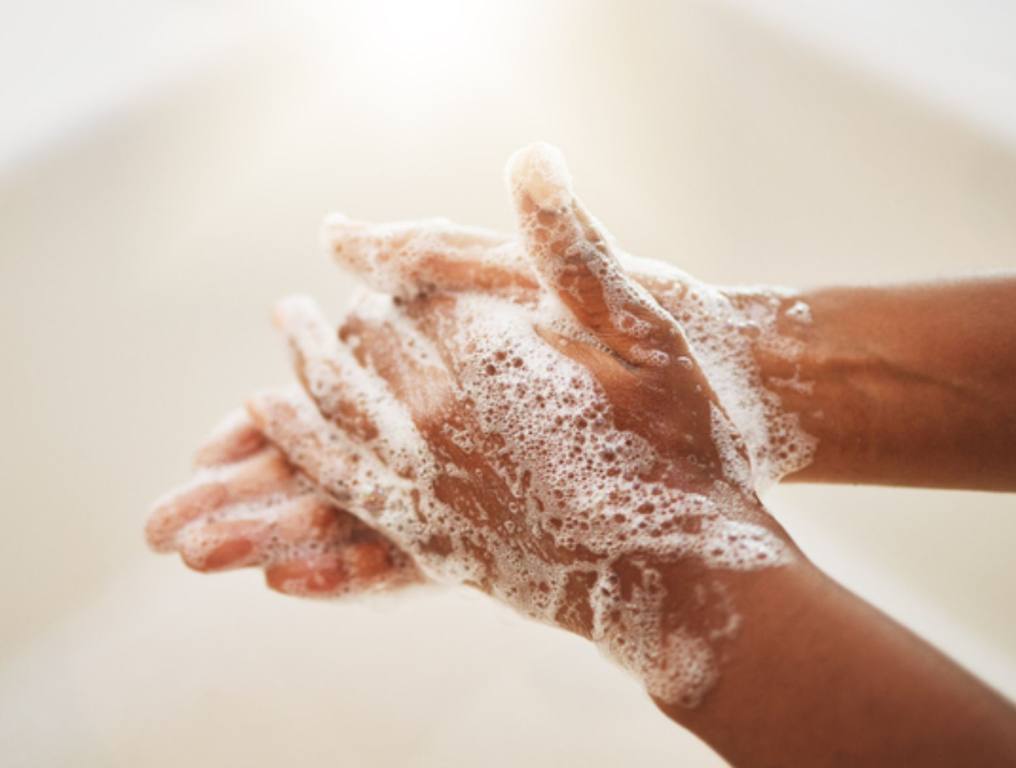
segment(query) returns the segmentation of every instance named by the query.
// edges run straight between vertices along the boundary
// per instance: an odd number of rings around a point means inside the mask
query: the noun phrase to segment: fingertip
[[[307,294],[294,294],[285,297],[276,302],[273,311],[273,321],[278,328],[284,331],[291,329],[298,325],[306,326],[324,322],[322,313],[315,300]]]
[[[201,516],[221,507],[230,497],[229,491],[223,482],[214,482],[187,486],[182,490],[177,490],[162,498],[154,504],[145,526],[146,541],[153,550],[160,553],[170,552],[175,548],[177,535],[185,525]]]
[[[329,247],[337,241],[341,241],[344,235],[361,231],[368,226],[367,222],[356,220],[341,212],[331,212],[324,217],[321,223],[319,231],[323,243]]]
[[[364,251],[361,241],[364,233],[370,225],[362,221],[355,220],[341,213],[331,213],[324,218],[319,229],[319,241],[322,247],[337,264],[351,271],[362,274],[369,270],[370,260]]]
[[[181,559],[192,570],[205,573],[254,565],[257,558],[254,542],[247,538],[235,538],[218,541],[205,541],[196,535],[186,538],[180,548]]]
[[[559,149],[547,142],[536,142],[516,151],[509,159],[506,172],[508,184],[517,207],[523,207],[527,199],[538,209],[558,211],[565,209],[573,201],[572,180],[563,155]]]
[[[147,546],[156,553],[164,554],[174,550],[174,533],[167,530],[167,523],[162,509],[155,507],[150,513],[144,527],[144,535]]]
[[[196,468],[208,468],[238,461],[252,455],[262,448],[267,442],[264,436],[251,421],[247,413],[241,407],[232,411],[215,427],[195,454],[193,462]]]
[[[353,219],[344,213],[335,211],[326,214],[322,222],[322,229],[324,230],[330,228],[339,228],[353,223]]]

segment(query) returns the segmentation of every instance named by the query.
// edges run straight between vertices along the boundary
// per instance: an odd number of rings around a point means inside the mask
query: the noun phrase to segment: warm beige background
[[[658,715],[634,684],[577,640],[526,622],[471,594],[444,592],[356,605],[305,603],[266,592],[253,572],[204,579],[144,550],[140,530],[150,500],[186,476],[188,455],[204,432],[251,389],[286,379],[285,358],[267,320],[273,298],[306,290],[337,312],[351,285],[316,252],[316,223],[327,209],[375,219],[439,215],[501,228],[511,225],[500,169],[513,148],[541,137],[564,148],[582,194],[624,245],[634,253],[668,259],[711,281],[803,284],[921,278],[1016,267],[1016,141],[859,65],[731,6],[651,3],[435,4],[372,4],[254,14],[243,4],[217,3],[214,19],[181,2],[186,18],[172,29],[134,9],[132,31],[121,30],[117,2],[81,27],[96,57],[131,33],[131,56],[108,74],[131,80],[130,94],[5,161],[0,174],[0,347],[4,354],[3,393],[0,680],[0,762],[7,766],[318,766],[713,765],[717,758]],[[778,489],[772,508],[820,564],[1013,696],[1016,692],[1014,498],[987,494],[800,487]],[[205,21],[198,56],[150,82],[131,70],[165,62],[159,39]],[[55,46],[46,53],[68,77],[86,63]],[[13,115],[37,105],[11,97],[3,105]]]

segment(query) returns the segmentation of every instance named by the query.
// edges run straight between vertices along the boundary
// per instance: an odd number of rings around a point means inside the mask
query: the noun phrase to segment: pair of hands
[[[531,616],[589,637],[637,674],[660,700],[693,705],[716,679],[718,659],[739,628],[735,585],[743,573],[784,564],[799,554],[759,501],[757,491],[806,462],[812,445],[761,380],[753,357],[761,347],[792,360],[795,351],[775,334],[775,322],[790,300],[774,291],[718,291],[669,268],[619,254],[573,194],[567,172],[556,150],[539,144],[516,153],[508,169],[520,235],[518,240],[438,221],[375,228],[334,217],[326,228],[335,256],[372,286],[335,331],[309,299],[288,299],[279,306],[275,319],[289,342],[301,389],[260,394],[201,450],[193,483],[157,505],[146,531],[158,551],[178,550],[189,566],[207,571],[246,566],[264,567],[269,585],[289,594],[336,596],[433,580],[474,585]]]

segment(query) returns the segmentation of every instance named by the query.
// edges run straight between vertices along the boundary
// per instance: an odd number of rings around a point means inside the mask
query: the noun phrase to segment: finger
[[[443,219],[377,224],[354,221],[340,214],[332,214],[322,225],[322,240],[325,247],[340,264],[363,276],[374,289],[394,295],[413,296],[438,291],[453,293],[470,291],[524,298],[534,295],[540,286],[518,241],[495,232],[455,224]],[[673,316],[682,309],[687,286],[698,284],[693,278],[670,264],[617,251],[616,255],[625,273],[642,286]]]
[[[435,471],[427,459],[425,446],[413,429],[407,413],[399,413],[391,428],[403,431],[402,436],[389,442],[392,453],[388,463],[380,459],[375,451],[350,437],[340,428],[323,417],[314,403],[300,390],[283,392],[263,392],[249,399],[247,406],[253,420],[308,478],[338,504],[373,528],[380,530],[401,546],[420,534],[425,523],[420,513],[416,473]]]
[[[383,487],[386,476],[378,461],[342,429],[327,421],[304,393],[297,391],[259,393],[248,400],[246,405],[252,419],[264,433],[311,481],[339,503],[358,516],[380,513],[384,505]]]
[[[332,214],[324,220],[321,241],[338,263],[365,277],[373,288],[391,294],[476,291],[486,293],[526,293],[538,290],[539,283],[517,241],[502,234],[483,229],[456,224],[440,218],[420,221],[373,224],[353,220],[341,214]],[[676,288],[693,281],[687,274],[664,262],[640,258],[618,251],[617,256],[627,274],[656,297],[673,293]]]
[[[322,229],[322,240],[337,262],[363,276],[374,289],[387,293],[404,296],[431,292],[435,290],[450,291],[474,290],[484,292],[534,291],[538,286],[536,279],[515,241],[503,235],[479,228],[457,225],[444,219],[386,224],[371,224],[353,221],[341,215],[327,217]]]
[[[188,527],[181,538],[180,554],[188,566],[202,572],[216,571],[259,565],[280,574],[298,565],[306,570],[306,584],[331,585],[318,589],[338,594],[337,574],[342,576],[342,591],[358,591],[384,583],[391,585],[419,580],[420,576],[410,558],[382,534],[369,527],[349,513],[316,494],[310,493],[258,511],[258,518],[195,523]],[[341,573],[335,574],[335,566],[341,566]]]
[[[519,150],[509,162],[508,175],[519,225],[536,270],[581,324],[627,363],[641,367],[670,368],[691,363],[686,340],[674,319],[660,307],[643,287],[626,276],[604,233],[573,195],[568,171],[559,152],[549,145],[539,144]]]
[[[363,442],[373,441],[379,434],[378,426],[370,416],[369,390],[363,382],[357,380],[358,366],[347,348],[338,340],[335,330],[330,327],[314,301],[308,297],[296,296],[279,301],[275,311],[275,321],[289,344],[298,378],[309,396],[314,399],[323,414],[334,422],[350,436]]]
[[[337,517],[338,510],[317,494],[306,493],[257,510],[255,517],[199,520],[186,527],[180,537],[179,551],[187,566],[200,571],[212,571],[264,564],[294,554],[300,549],[321,549],[326,545],[334,546],[341,542],[339,534],[343,532]],[[350,525],[346,523],[345,534],[349,532]],[[243,514],[242,508],[236,511]]]
[[[268,448],[237,464],[205,469],[197,474],[191,483],[156,503],[146,525],[146,537],[150,546],[157,551],[164,552],[174,550],[177,535],[183,527],[200,517],[212,514],[228,506],[278,494],[292,493],[301,483],[284,457],[275,448]]]
[[[287,339],[294,355],[294,362],[300,381],[321,412],[350,437],[370,447],[391,467],[400,449],[399,438],[410,438],[395,398],[416,414],[435,408],[449,392],[447,376],[426,341],[400,313],[392,312],[389,298],[372,294],[361,302],[356,311],[350,313],[338,334],[332,330],[312,300],[300,297],[283,300],[277,307],[276,320]],[[380,333],[364,334],[363,329],[383,327]]]
[[[196,467],[209,467],[237,462],[250,456],[263,448],[267,442],[265,438],[251,421],[243,409],[238,409],[226,417],[198,450],[195,456],[194,463]]]
[[[186,565],[195,570],[207,572],[258,565],[268,556],[261,544],[270,524],[267,520],[251,519],[213,522],[196,521],[184,529],[180,534],[179,552]]]
[[[457,301],[452,295],[421,299],[406,307],[407,311],[387,311],[379,297],[370,297],[347,316],[339,330],[339,339],[350,351],[357,364],[375,374],[398,400],[405,405],[416,423],[443,410],[453,399],[452,382],[438,348],[432,343],[433,339],[420,331],[420,324],[409,315],[423,315],[427,322],[439,325]]]

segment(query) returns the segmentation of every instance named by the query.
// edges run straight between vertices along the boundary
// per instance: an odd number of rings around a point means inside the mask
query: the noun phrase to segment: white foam
[[[809,305],[803,301],[797,300],[785,312],[787,317],[801,323],[811,323],[812,317]]]
[[[537,206],[544,209],[564,209],[572,200],[572,182],[562,155],[557,148],[545,143],[537,143],[523,148],[512,155],[507,164],[506,173],[509,185],[525,190]]]

